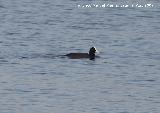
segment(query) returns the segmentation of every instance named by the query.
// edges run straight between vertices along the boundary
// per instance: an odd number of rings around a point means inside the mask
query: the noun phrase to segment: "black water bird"
[[[89,53],[72,53],[66,54],[67,57],[71,59],[75,59],[88,58],[91,60],[94,60],[95,58],[95,53],[97,53],[98,52],[95,47],[91,47],[89,51]]]

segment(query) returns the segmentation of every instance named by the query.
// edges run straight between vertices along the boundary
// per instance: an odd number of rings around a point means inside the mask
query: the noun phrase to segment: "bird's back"
[[[89,58],[89,54],[87,53],[70,53],[65,56],[68,56],[69,58],[76,59],[85,58]]]

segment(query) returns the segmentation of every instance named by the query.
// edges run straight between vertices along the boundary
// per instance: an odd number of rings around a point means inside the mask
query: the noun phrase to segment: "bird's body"
[[[72,53],[66,54],[67,57],[71,59],[76,59],[87,58],[91,60],[95,59],[95,54],[97,51],[95,47],[91,47],[89,51],[89,53]]]
[[[70,53],[65,56],[68,56],[70,58],[74,59],[85,58],[89,58],[89,54],[87,53]]]

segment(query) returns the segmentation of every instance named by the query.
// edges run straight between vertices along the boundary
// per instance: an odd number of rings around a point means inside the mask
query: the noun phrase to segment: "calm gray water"
[[[142,1],[141,4],[151,3],[155,5],[154,7],[144,8],[131,7],[125,8],[88,8],[76,7],[79,5],[91,4],[95,3],[100,4],[108,3],[119,4],[123,3],[115,1],[98,1],[88,0],[90,1],[68,0],[0,0],[0,113],[160,113],[160,8],[159,1]],[[100,51],[99,56],[101,57],[93,61],[86,59],[72,59],[57,57],[59,55],[63,55],[70,52],[87,52],[91,46],[95,46]],[[138,3],[135,1],[130,2],[124,2],[127,4]]]

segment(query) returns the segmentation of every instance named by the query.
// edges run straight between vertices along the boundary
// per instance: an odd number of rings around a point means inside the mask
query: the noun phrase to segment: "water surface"
[[[160,78],[159,80],[160,71],[160,9],[159,11],[158,1],[146,1],[141,3],[147,3],[149,2],[158,5],[156,7],[148,8],[90,8],[78,8],[77,4],[100,3],[106,3],[107,1],[95,1],[91,0],[85,1],[72,0],[68,1],[62,0],[37,0],[39,1],[31,0],[11,0],[2,0],[0,3],[0,84],[0,112],[3,113],[160,113]],[[93,61],[88,59],[72,59],[57,57],[71,52],[87,52],[91,46],[95,46],[100,51],[99,56],[101,57]],[[121,3],[116,1],[109,1],[111,3]]]

